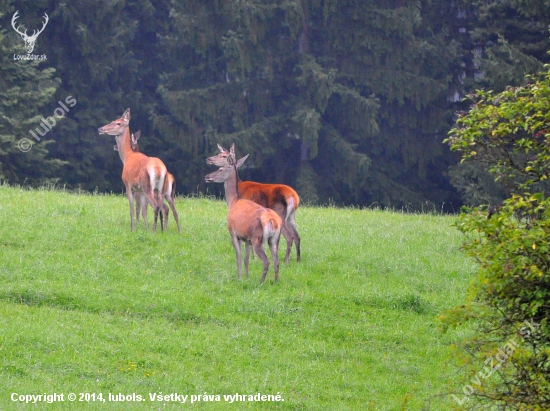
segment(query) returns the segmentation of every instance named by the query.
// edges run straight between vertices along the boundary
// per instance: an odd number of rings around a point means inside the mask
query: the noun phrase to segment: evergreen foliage
[[[195,33],[198,27],[211,34],[202,36],[203,42],[173,42],[171,37],[164,38],[163,48],[172,56],[186,55],[186,61],[177,78],[166,73],[158,90],[171,116],[163,117],[157,128],[166,131],[165,138],[181,127],[194,153],[210,153],[218,139],[225,144],[235,142],[241,153],[250,153],[253,166],[247,175],[260,180],[269,180],[269,176],[277,176],[277,181],[297,186],[301,195],[313,202],[370,203],[377,201],[385,205],[421,204],[425,200],[444,201],[449,194],[434,187],[441,182],[441,177],[435,184],[425,181],[440,175],[447,165],[437,134],[446,128],[445,109],[437,108],[437,104],[447,105],[448,85],[454,80],[448,70],[457,60],[456,48],[442,31],[435,36],[426,30],[419,3],[415,1],[406,2],[400,7],[378,3],[295,1],[274,2],[242,1],[226,5],[205,6],[192,14],[188,5],[173,4],[171,27],[178,33]],[[175,59],[169,71],[181,66],[180,59]],[[219,13],[219,7],[226,7],[223,14]],[[433,6],[426,2],[427,12]]]
[[[48,157],[47,145],[53,142],[48,136],[38,142],[29,131],[35,129],[40,123],[42,118],[41,111],[53,97],[59,85],[59,79],[54,77],[55,69],[51,68],[46,68],[37,61],[23,61],[14,59],[12,50],[17,50],[17,54],[26,54],[22,42],[15,43],[10,36],[6,36],[6,30],[0,28],[0,179],[15,183],[38,183],[48,178],[53,178],[59,173],[62,162]]]
[[[476,78],[477,87],[482,86],[499,92],[509,85],[520,85],[527,74],[532,73],[542,68],[543,63],[550,62],[547,52],[549,47],[548,30],[550,22],[550,6],[547,1],[515,0],[500,1],[494,0],[475,0],[463,2],[464,9],[475,22],[470,26],[471,44],[475,66],[479,74]]]
[[[139,0],[100,2],[88,0],[76,2],[6,0],[2,3],[0,23],[10,47],[3,51],[4,71],[15,67],[9,57],[22,43],[10,26],[11,15],[18,9],[26,28],[39,24],[43,11],[51,18],[35,49],[49,58],[39,66],[44,73],[55,68],[55,93],[34,97],[35,108],[44,116],[51,115],[57,103],[72,95],[78,103],[49,134],[49,154],[34,164],[57,159],[67,162],[55,174],[65,185],[105,191],[122,189],[120,159],[111,151],[112,142],[97,135],[97,128],[129,106],[134,114],[131,128],[143,130],[142,151],[161,158],[176,177],[180,193],[206,192],[203,176],[209,171],[203,159],[215,151],[216,143],[235,144],[239,155],[250,153],[249,164],[241,177],[258,181],[288,184],[302,189],[304,198],[317,203],[356,204],[419,208],[427,203],[440,205],[458,201],[447,170],[458,158],[443,149],[442,141],[453,120],[452,112],[458,108],[457,98],[472,90],[474,77],[484,70],[483,85],[503,84],[542,60],[539,53],[548,42],[540,33],[546,18],[540,2],[506,2],[507,7],[476,2],[462,6],[460,2],[437,2],[429,0],[382,1],[320,0],[159,1]],[[495,48],[496,30],[501,28],[510,46],[524,53],[504,63],[489,63],[489,56],[513,56]],[[487,47],[482,56],[488,63],[474,63],[474,50]],[[30,171],[12,163],[22,179],[36,177]],[[18,109],[16,114],[28,122],[39,114]],[[24,87],[24,77],[17,77],[13,86]],[[16,121],[8,114],[3,127]],[[452,170],[453,181],[465,180]],[[45,178],[48,166],[37,167]],[[515,32],[509,28],[512,21],[520,26]],[[3,170],[12,160],[2,159]]]
[[[550,62],[547,52],[550,48],[548,29],[550,22],[548,1],[479,1],[460,2],[464,26],[469,29],[463,40],[466,65],[464,76],[465,89],[483,88],[501,92],[508,86],[519,86],[526,75],[541,69],[544,63]],[[511,192],[499,182],[494,183],[494,177],[488,173],[487,167],[474,157],[469,162],[455,166],[450,170],[451,182],[459,191],[464,202],[470,205],[491,204],[500,203]]]

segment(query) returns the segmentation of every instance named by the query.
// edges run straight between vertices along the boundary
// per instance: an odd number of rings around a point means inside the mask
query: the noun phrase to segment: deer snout
[[[101,134],[105,134],[104,130],[103,132],[103,127],[99,128],[98,129],[98,133]]]

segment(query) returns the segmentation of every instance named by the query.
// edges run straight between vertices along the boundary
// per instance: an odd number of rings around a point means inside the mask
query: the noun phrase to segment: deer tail
[[[155,198],[159,205],[163,202],[163,191],[165,182],[166,174],[166,169],[157,165],[153,167],[153,172],[150,176],[150,181],[154,191],[156,189]]]
[[[281,227],[281,223],[280,218],[277,214],[273,212],[274,216],[270,214],[264,214],[261,216],[261,220],[263,228],[264,236],[264,241],[271,237],[280,233]]]
[[[299,198],[296,193],[291,195],[289,195],[285,198],[286,202],[286,213],[284,217],[284,222],[288,221],[290,215],[294,213],[298,207],[300,202]]]

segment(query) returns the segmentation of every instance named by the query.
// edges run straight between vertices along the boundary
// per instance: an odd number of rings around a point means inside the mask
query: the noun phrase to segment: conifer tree
[[[379,2],[324,2],[305,0],[271,2],[244,0],[231,3],[172,3],[170,30],[161,40],[166,65],[159,91],[164,103],[155,120],[155,127],[165,139],[179,145],[180,155],[188,158],[187,166],[205,168],[191,160],[198,154],[211,154],[216,142],[235,142],[241,153],[250,153],[254,169],[247,174],[263,181],[277,181],[295,185],[306,200],[325,202],[330,199],[343,203],[381,202],[387,205],[419,204],[428,199],[439,201],[446,196],[440,186],[443,167],[438,165],[443,153],[440,147],[444,128],[449,126],[446,116],[447,96],[453,76],[448,73],[457,58],[455,48],[442,31],[435,35],[423,21],[417,1],[400,2],[401,6]],[[429,174],[429,167],[436,168],[435,177]]]
[[[29,131],[37,127],[43,116],[41,109],[52,99],[59,84],[59,79],[54,77],[55,70],[51,68],[45,68],[37,61],[29,61],[15,60],[13,56],[26,54],[23,42],[14,40],[19,40],[18,36],[0,27],[0,179],[16,184],[21,184],[27,181],[31,184],[42,182],[49,177],[54,178],[64,163],[48,155],[47,145],[52,142],[47,136],[38,143]]]
[[[501,92],[508,86],[519,86],[527,73],[533,73],[542,68],[544,63],[548,63],[550,58],[547,52],[550,48],[550,41],[548,35],[548,27],[550,23],[550,6],[547,2],[514,0],[504,1],[460,1],[461,16],[465,33],[461,41],[465,52],[463,62],[467,68],[464,72],[464,93],[472,93],[476,88]],[[494,175],[489,172],[489,167],[477,158],[471,158],[460,164],[452,166],[449,171],[452,184],[460,192],[463,202],[470,205],[487,204],[491,205],[500,204],[512,191],[501,180],[495,181]]]
[[[449,184],[448,167],[458,160],[441,145],[452,122],[458,99],[473,89],[468,79],[479,73],[473,58],[476,47],[476,14],[467,6],[463,14],[460,2],[438,2],[431,0],[368,1],[334,0],[243,0],[228,2],[220,0],[97,2],[90,0],[60,3],[54,0],[39,0],[21,5],[17,0],[6,0],[0,22],[6,28],[16,5],[28,16],[49,12],[50,24],[40,36],[40,50],[49,56],[40,68],[54,68],[60,81],[53,96],[45,101],[40,114],[50,115],[58,102],[71,95],[79,102],[48,135],[50,155],[68,163],[57,175],[69,185],[102,190],[120,190],[120,161],[107,140],[97,135],[97,129],[131,106],[133,115],[131,128],[143,130],[142,149],[146,154],[161,157],[178,181],[178,189],[185,193],[207,190],[202,178],[209,170],[203,159],[215,151],[217,143],[235,143],[239,154],[251,153],[243,178],[294,185],[306,202],[392,206],[420,208],[427,202],[440,205],[453,200],[454,190]],[[524,27],[543,21],[528,7],[532,2],[522,2]],[[499,72],[487,70],[483,81],[499,81]],[[505,14],[509,25],[516,17]]]

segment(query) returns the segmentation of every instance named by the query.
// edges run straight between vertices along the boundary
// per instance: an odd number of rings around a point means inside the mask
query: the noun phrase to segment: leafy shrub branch
[[[468,112],[459,114],[456,125],[450,132],[447,141],[452,150],[462,152],[462,162],[474,158],[487,164],[497,180],[504,181],[509,189],[509,197],[497,208],[489,211],[483,206],[464,209],[455,225],[465,235],[464,251],[479,262],[479,273],[472,283],[466,303],[447,312],[441,319],[445,328],[468,324],[474,331],[456,346],[465,369],[460,373],[469,387],[467,401],[461,402],[461,407],[469,409],[532,410],[550,409],[550,328],[547,321],[550,316],[550,201],[547,190],[550,173],[550,71],[528,77],[525,85],[508,89],[496,95],[489,91],[478,91],[470,97],[474,103]],[[476,375],[510,341],[517,341],[517,348],[505,354],[506,358],[492,377],[482,381]],[[520,335],[521,324],[531,324],[532,332]]]

